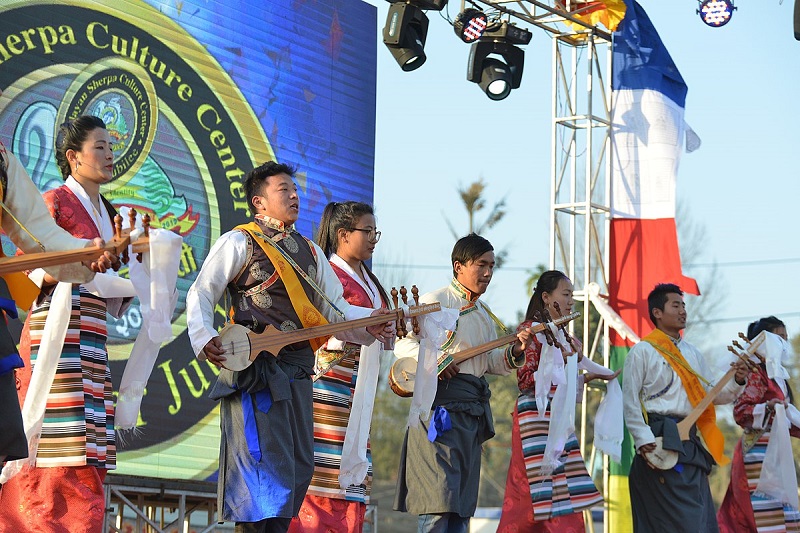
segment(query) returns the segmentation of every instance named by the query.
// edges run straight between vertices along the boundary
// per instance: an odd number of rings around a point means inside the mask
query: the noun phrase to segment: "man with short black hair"
[[[295,168],[269,161],[248,173],[245,184],[248,201],[254,212],[254,220],[221,236],[213,246],[187,296],[187,326],[192,345],[199,359],[206,359],[222,369],[210,393],[212,398],[221,400],[220,415],[222,427],[219,476],[220,514],[222,519],[235,522],[237,533],[253,532],[268,533],[287,531],[292,517],[297,515],[312,477],[314,466],[313,447],[312,380],[317,340],[294,343],[273,354],[263,352],[244,370],[235,372],[225,369],[226,354],[214,325],[214,309],[227,287],[230,294],[233,321],[259,333],[269,324],[283,332],[389,312],[352,306],[344,299],[342,286],[321,249],[296,231],[294,226],[299,214],[299,198],[293,178]],[[395,336],[393,321],[380,325],[337,333],[338,338],[360,344],[371,344],[375,338],[386,341]]]
[[[708,483],[708,476],[714,464],[727,465],[728,459],[723,455],[724,439],[717,425],[713,404],[706,409],[692,430],[688,441],[680,441],[676,424],[688,415],[719,377],[711,374],[714,365],[698,349],[681,338],[681,332],[686,326],[686,311],[682,290],[675,284],[658,284],[648,296],[649,315],[656,328],[632,348],[625,361],[623,375],[624,418],[637,452],[630,470],[629,479],[634,531],[638,533],[683,531],[718,532],[715,510]],[[735,380],[729,381],[714,400],[715,404],[731,403],[743,390],[748,370],[745,364],[736,362]],[[670,470],[660,470],[648,460],[646,453],[656,450],[656,437],[662,437],[664,449],[678,452],[678,464]],[[700,440],[698,430],[702,436],[705,446]]]
[[[429,420],[407,430],[402,450],[395,509],[419,515],[418,532],[466,533],[477,504],[482,443],[494,436],[493,420],[489,403],[490,393],[484,374],[506,375],[525,364],[524,348],[532,340],[529,331],[521,331],[515,344],[489,351],[459,364],[452,363],[441,372],[433,405],[435,409]],[[493,274],[495,259],[492,245],[484,238],[473,233],[458,240],[452,251],[453,278],[450,285],[420,297],[420,304],[440,302],[442,307],[461,310],[454,330],[449,332],[442,349],[449,355],[497,339],[497,327],[504,328],[499,320],[479,298],[487,289]],[[418,357],[420,339],[411,334],[396,343],[395,356]],[[444,419],[450,420],[450,429],[436,423]]]

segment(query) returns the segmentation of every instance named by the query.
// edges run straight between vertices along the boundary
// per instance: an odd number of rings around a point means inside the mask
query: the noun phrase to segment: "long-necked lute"
[[[23,255],[0,258],[0,274],[25,271],[52,266],[74,263],[81,263],[98,259],[106,250],[120,256],[125,256],[121,262],[127,262],[127,254],[129,245],[133,253],[140,254],[149,251],[149,215],[144,216],[144,234],[132,243],[131,238],[131,229],[122,229],[122,215],[115,215],[115,236],[102,247],[94,246],[68,251],[62,251],[27,253]],[[136,213],[135,209],[130,209],[131,227],[135,221]]]
[[[689,441],[691,428],[727,384],[734,376],[736,372],[736,367],[732,366],[715,385],[692,410],[684,419],[677,423],[678,431],[681,441]],[[663,449],[663,438],[659,436],[655,439],[656,449],[644,454],[648,461],[654,466],[663,470],[668,470],[674,467],[677,463],[679,456],[677,451]],[[746,363],[751,366],[750,356],[756,355],[756,350],[765,341],[765,335],[763,331],[753,339],[742,355],[729,347],[731,351]]]
[[[412,357],[403,357],[397,359],[392,365],[389,376],[389,385],[393,392],[402,397],[409,397],[413,395],[415,385],[417,366],[417,360]],[[452,363],[458,364],[499,347],[510,344],[518,339],[515,333],[451,354],[446,354],[438,363],[437,373],[439,374]],[[580,316],[580,312],[575,312],[552,321],[556,326],[564,324]],[[529,331],[535,334],[543,331],[547,328],[549,323],[541,323],[530,327]]]
[[[240,371],[250,366],[255,359],[263,352],[267,352],[276,357],[282,348],[288,345],[321,337],[326,338],[344,331],[366,327],[396,320],[427,314],[441,310],[441,303],[436,303],[414,306],[392,310],[386,314],[371,316],[359,319],[288,331],[280,330],[269,324],[262,333],[256,333],[239,324],[228,324],[219,331],[220,340],[225,351],[226,360],[222,366],[233,371]]]

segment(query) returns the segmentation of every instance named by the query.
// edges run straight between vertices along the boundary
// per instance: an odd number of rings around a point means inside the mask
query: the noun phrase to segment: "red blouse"
[[[534,374],[538,369],[541,353],[542,345],[534,335],[533,342],[528,345],[525,350],[525,363],[522,367],[517,369],[517,377],[519,390],[525,392],[534,390],[535,386]],[[533,320],[526,320],[519,325],[516,331],[518,333],[522,330],[528,328],[533,324]]]
[[[750,373],[747,379],[747,384],[743,392],[735,401],[733,412],[736,423],[741,427],[745,429],[752,428],[753,422],[753,409],[756,405],[768,402],[773,399],[784,400],[785,396],[775,381],[769,378],[766,371],[763,367],[759,367],[757,371]],[[800,438],[800,428],[793,426],[791,428],[791,435]],[[771,424],[772,413],[768,413],[768,425]]]

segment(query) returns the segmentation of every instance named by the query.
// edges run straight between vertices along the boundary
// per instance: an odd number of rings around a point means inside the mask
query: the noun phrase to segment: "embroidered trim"
[[[479,297],[479,295],[473,294],[470,290],[465,287],[454,277],[451,282],[451,286],[462,298],[471,302],[476,301]]]
[[[660,397],[664,395],[671,387],[674,381],[675,373],[676,372],[672,372],[670,381],[669,382],[664,389],[652,395],[643,398],[643,401],[649,401]]]
[[[324,300],[341,319],[345,320],[345,315],[333,302],[310,276],[298,265],[294,259],[290,256],[269,237],[262,232],[253,230],[253,234],[263,239],[265,243],[269,244],[281,254],[284,258],[293,268],[311,287]]]

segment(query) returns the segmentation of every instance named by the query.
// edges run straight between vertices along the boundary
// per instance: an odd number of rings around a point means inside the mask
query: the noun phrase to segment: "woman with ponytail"
[[[717,513],[717,519],[720,533],[752,533],[774,531],[800,532],[800,511],[788,501],[783,501],[774,490],[781,485],[768,482],[771,474],[776,479],[786,479],[778,472],[770,472],[769,446],[777,446],[776,451],[780,449],[781,437],[790,442],[789,437],[800,438],[800,427],[789,422],[789,436],[784,425],[783,436],[773,430],[779,426],[778,405],[782,406],[784,419],[791,413],[796,413],[793,403],[793,393],[788,381],[789,373],[787,368],[791,365],[793,356],[784,322],[774,316],[769,316],[750,323],[747,330],[747,336],[751,341],[763,331],[774,335],[766,339],[759,352],[766,355],[765,360],[748,377],[744,390],[734,402],[733,413],[734,420],[743,430],[743,435],[735,447],[731,467],[731,480],[723,501]],[[781,457],[780,468],[773,469],[790,472],[796,468],[790,452]],[[763,490],[765,486],[771,489],[769,495]]]
[[[368,444],[369,431],[383,346],[378,342],[365,346],[343,342],[333,337],[317,352],[317,364],[314,388],[314,452],[315,468],[311,483],[298,516],[292,520],[289,532],[333,531],[351,533],[362,531],[372,476],[371,459]],[[317,236],[317,242],[328,258],[344,289],[344,298],[353,305],[376,308],[389,307],[389,298],[378,280],[364,262],[370,260],[382,233],[377,230],[373,208],[363,202],[330,202],[324,210]]]
[[[549,346],[542,334],[537,334],[526,350],[526,362],[517,372],[520,393],[513,414],[512,451],[501,518],[497,533],[533,533],[548,532],[573,533],[586,531],[582,511],[603,501],[587,470],[574,432],[567,431],[568,423],[561,424],[574,409],[576,396],[582,389],[582,384],[594,378],[613,379],[618,373],[601,374],[594,372],[579,375],[574,365],[567,364],[568,356],[578,359],[578,368],[590,362],[580,354],[581,343],[574,339],[578,353],[573,355],[563,334],[558,332],[566,353],[555,346]],[[525,321],[520,324],[518,331],[541,321],[545,310],[554,318],[571,313],[573,304],[573,286],[568,277],[560,271],[552,270],[543,273],[539,278],[526,312]],[[559,373],[563,376],[572,368],[576,375],[572,381],[576,386],[571,399],[562,392],[558,395],[556,382],[569,382],[569,378],[557,379]],[[555,425],[562,426],[559,435]],[[570,390],[564,383],[564,390]]]

